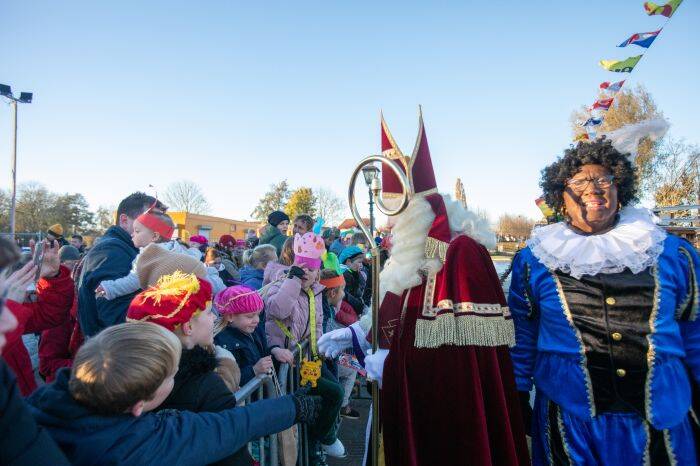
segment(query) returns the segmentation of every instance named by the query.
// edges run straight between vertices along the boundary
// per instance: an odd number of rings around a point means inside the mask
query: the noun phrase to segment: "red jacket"
[[[71,367],[73,359],[77,350],[82,344],[82,336],[80,333],[76,317],[77,309],[77,293],[74,293],[74,297],[68,318],[63,324],[43,331],[40,338],[38,350],[39,358],[39,371],[47,383],[51,383],[54,380],[56,371],[63,367]]]
[[[23,396],[27,396],[37,388],[36,382],[34,378],[30,356],[21,338],[23,334],[35,333],[64,324],[68,318],[74,295],[73,281],[67,268],[61,265],[58,277],[47,279],[40,279],[37,284],[37,302],[18,303],[11,300],[7,300],[7,306],[17,319],[18,325],[16,329],[7,335],[7,342],[2,356],[17,378],[17,384]]]

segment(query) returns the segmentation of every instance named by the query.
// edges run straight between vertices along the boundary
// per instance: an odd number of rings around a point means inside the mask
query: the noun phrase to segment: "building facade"
[[[243,221],[205,215],[194,214],[187,212],[178,212],[168,211],[168,214],[176,225],[175,236],[185,241],[191,236],[198,235],[202,235],[212,242],[218,241],[221,236],[227,234],[232,236],[236,239],[244,239],[247,231],[252,230],[257,233],[260,227],[260,223],[253,221]]]

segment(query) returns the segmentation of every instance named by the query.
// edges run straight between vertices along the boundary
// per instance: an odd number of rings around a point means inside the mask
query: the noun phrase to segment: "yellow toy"
[[[300,385],[303,386],[310,383],[313,388],[316,388],[318,379],[321,377],[321,365],[322,361],[319,359],[315,361],[310,361],[305,358],[302,363],[300,372],[301,378]]]

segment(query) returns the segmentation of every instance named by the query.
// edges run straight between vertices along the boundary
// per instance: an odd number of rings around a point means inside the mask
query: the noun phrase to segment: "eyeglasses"
[[[592,181],[596,187],[601,188],[609,188],[613,184],[614,176],[612,175],[606,175],[595,178],[589,178],[569,179],[566,183],[571,189],[577,192],[583,192],[588,186]]]

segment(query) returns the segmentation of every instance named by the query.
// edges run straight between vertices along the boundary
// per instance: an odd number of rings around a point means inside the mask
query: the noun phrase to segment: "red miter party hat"
[[[384,163],[381,170],[382,176],[382,199],[389,207],[394,208],[398,206],[402,197],[403,190],[399,179],[395,173]],[[380,111],[381,125],[381,145],[382,155],[396,162],[405,174],[407,174],[407,159],[403,154],[396,143],[387,125],[382,113]]]
[[[426,258],[438,258],[444,262],[451,237],[447,212],[442,196],[438,194],[436,179],[429,148],[422,113],[422,109],[419,105],[419,127],[418,134],[412,155],[408,163],[408,175],[410,183],[412,196],[424,196],[429,203],[436,217],[430,229],[426,243]],[[402,191],[398,177],[387,167],[383,165],[382,174],[382,187],[383,199],[400,198]],[[382,134],[382,154],[396,160],[406,161],[390,133],[382,114],[381,122]]]

